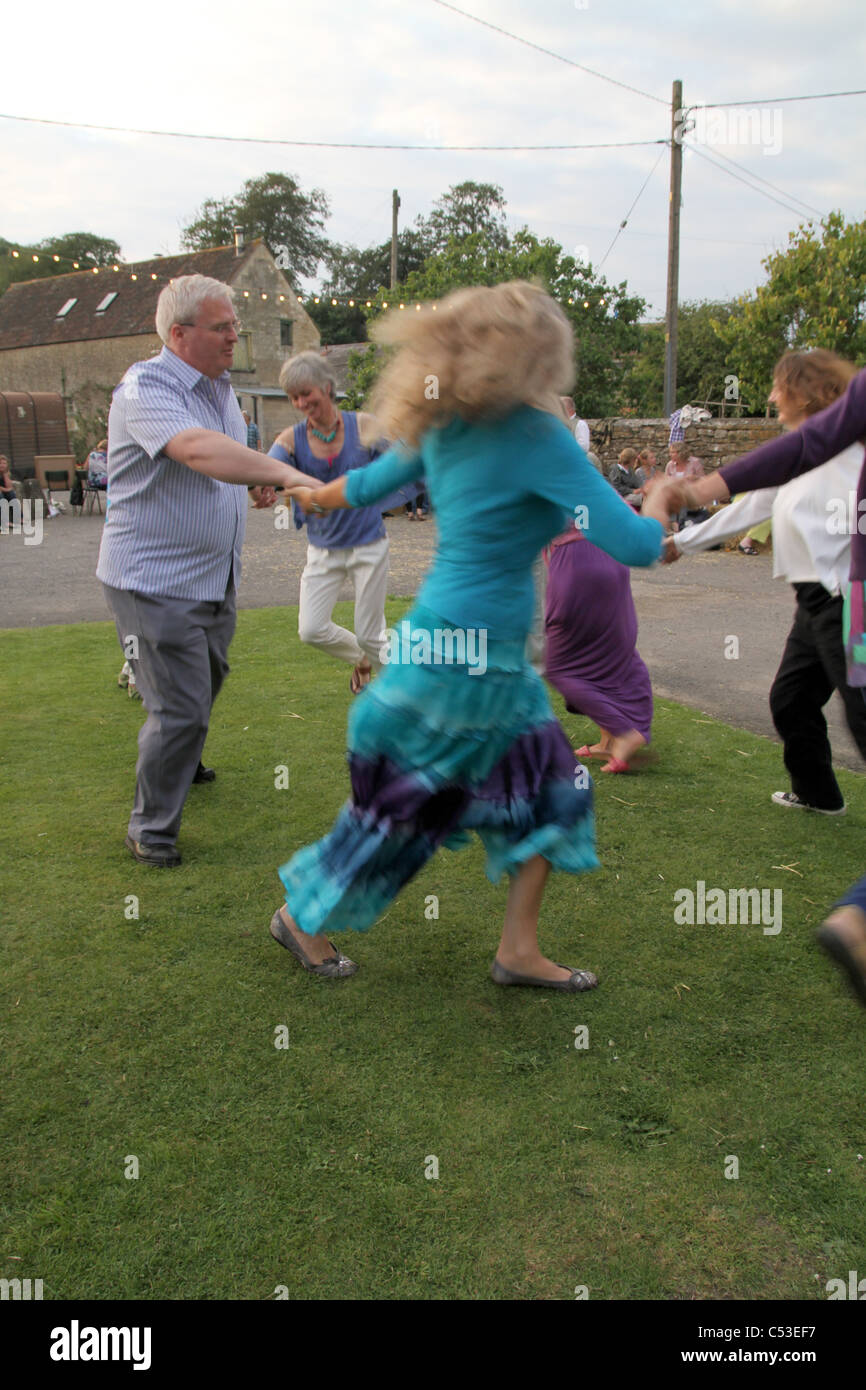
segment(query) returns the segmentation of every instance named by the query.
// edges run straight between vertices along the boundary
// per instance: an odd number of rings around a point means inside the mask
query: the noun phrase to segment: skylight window
[[[56,316],[57,319],[61,319],[66,317],[78,301],[77,298],[71,298],[66,301],[58,312]]]
[[[99,315],[104,313],[117,297],[117,292],[111,292],[105,296],[97,306],[95,313]]]

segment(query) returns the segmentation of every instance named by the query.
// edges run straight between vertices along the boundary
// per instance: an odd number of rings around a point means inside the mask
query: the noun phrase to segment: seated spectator
[[[669,448],[670,459],[665,470],[665,474],[668,478],[691,479],[701,479],[704,475],[704,468],[701,460],[690,454],[684,441],[675,441],[670,443]]]
[[[638,465],[634,473],[644,491],[647,485],[653,478],[662,476],[657,460],[656,454],[650,449],[644,449],[639,454],[637,460]]]
[[[107,439],[103,439],[97,444],[96,448],[89,453],[86,463],[88,474],[88,487],[107,490],[107,452],[108,446]]]
[[[665,470],[665,477],[684,480],[701,480],[704,476],[704,468],[701,460],[690,454],[684,441],[672,441],[669,445],[670,459]],[[698,523],[708,518],[709,514],[704,508],[693,511],[683,510],[675,517],[674,526],[677,531],[690,525]]]
[[[12,479],[8,460],[5,455],[0,455],[0,498],[9,502],[14,501],[17,496]]]
[[[621,451],[617,462],[608,470],[608,480],[616,490],[630,505],[639,510],[642,502],[641,484],[634,470],[638,457],[637,451],[632,448],[626,448]]]

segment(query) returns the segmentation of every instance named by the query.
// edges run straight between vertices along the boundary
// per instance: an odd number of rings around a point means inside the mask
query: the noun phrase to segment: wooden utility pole
[[[394,189],[392,195],[392,224],[391,249],[390,288],[394,289],[397,284],[397,243],[398,211],[401,205],[398,191]]]
[[[676,407],[677,371],[678,283],[682,166],[682,140],[684,132],[684,114],[682,106],[682,81],[674,80],[672,90],[671,158],[666,315],[664,387],[664,414],[669,417]]]

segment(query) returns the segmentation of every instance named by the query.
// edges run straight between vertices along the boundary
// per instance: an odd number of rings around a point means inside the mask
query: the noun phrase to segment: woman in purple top
[[[799,428],[767,443],[695,483],[668,482],[662,485],[662,498],[672,509],[705,505],[707,501],[727,499],[732,493],[783,484],[829,461],[854,443],[866,443],[866,370],[860,371],[839,401],[807,419]],[[862,688],[866,699],[866,624],[864,620],[864,590],[866,586],[866,455],[855,497],[837,500],[848,513],[848,524],[852,535],[850,585],[845,602],[846,644],[849,684]],[[840,899],[818,933],[819,943],[844,970],[860,1001],[866,1006],[866,875]]]
[[[602,773],[629,772],[629,760],[649,741],[653,710],[652,687],[647,669],[636,649],[637,617],[631,593],[629,569],[584,538],[574,526],[551,543],[546,603],[546,677],[565,699],[567,710],[589,717],[600,726],[600,743],[575,750],[577,758],[598,757],[606,758]]]
[[[299,639],[353,665],[350,687],[356,694],[369,682],[374,665],[378,668],[386,625],[384,612],[389,566],[389,543],[379,508],[374,506],[323,516],[311,516],[307,523],[307,562],[301,578],[299,609]],[[335,402],[336,380],[321,354],[309,350],[290,359],[281,367],[280,382],[295,409],[306,415],[306,421],[282,432],[268,453],[284,462],[296,463],[304,472],[327,482],[367,465],[382,452],[375,445],[376,426],[371,416],[340,411]],[[333,622],[332,613],[342,585],[348,578],[355,592],[355,634]],[[295,506],[295,524],[300,529],[306,518]]]

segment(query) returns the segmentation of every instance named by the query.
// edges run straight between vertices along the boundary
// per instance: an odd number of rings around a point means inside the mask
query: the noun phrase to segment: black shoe
[[[128,834],[125,841],[126,846],[137,861],[155,867],[173,867],[178,865],[182,862],[180,854],[174,845],[149,845],[134,841]]]
[[[193,779],[193,784],[204,783],[209,783],[215,780],[216,774],[214,769],[204,767],[200,761]]]

